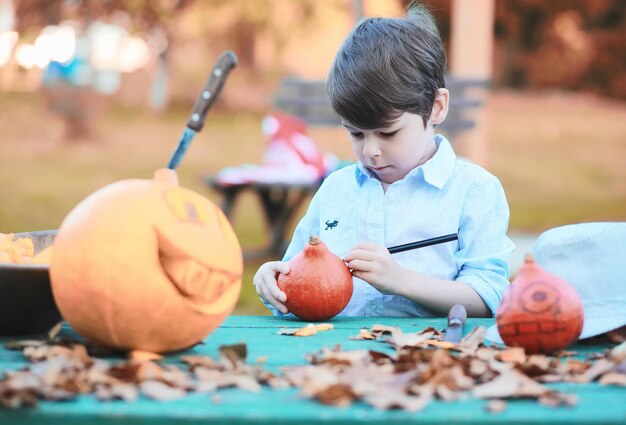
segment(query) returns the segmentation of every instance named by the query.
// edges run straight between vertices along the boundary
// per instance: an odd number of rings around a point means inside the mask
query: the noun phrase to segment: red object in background
[[[306,321],[322,321],[330,319],[340,313],[350,301],[353,291],[352,275],[343,260],[329,251],[325,244],[317,236],[312,236],[309,242],[300,253],[293,257],[289,262],[290,270],[289,274],[280,274],[277,281],[279,288],[288,296],[285,304],[291,313]]]
[[[559,277],[544,270],[536,263],[531,255],[527,255],[525,262],[518,274],[504,294],[502,301],[496,313],[496,321],[499,334],[506,345],[523,347],[527,353],[541,353],[548,354],[565,348],[577,340],[582,330],[584,313],[582,301],[573,287]]]
[[[264,164],[281,166],[288,165],[292,165],[299,162],[314,167],[318,173],[318,178],[323,178],[327,170],[324,156],[315,143],[307,134],[307,125],[302,119],[276,111],[265,117],[262,126],[264,132],[268,138],[268,145],[264,158]]]
[[[218,173],[217,180],[221,185],[232,185],[252,183],[306,184],[319,183],[335,165],[331,157],[324,155],[315,142],[306,134],[307,126],[305,122],[296,117],[279,112],[274,112],[264,118],[262,124],[263,132],[267,140],[261,164],[244,164],[240,166],[225,168]]]

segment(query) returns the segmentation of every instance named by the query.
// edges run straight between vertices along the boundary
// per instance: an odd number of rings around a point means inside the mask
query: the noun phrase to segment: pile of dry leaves
[[[503,399],[518,398],[536,398],[540,403],[552,406],[574,406],[577,402],[576,396],[557,392],[543,383],[566,382],[585,383],[596,381],[605,384],[626,386],[626,343],[592,358],[581,360],[568,357],[570,353],[562,352],[557,356],[533,355],[527,356],[522,348],[504,348],[488,347],[483,344],[486,328],[477,327],[457,344],[443,341],[443,334],[432,327],[417,333],[404,333],[398,328],[376,325],[369,330],[363,330],[354,339],[381,339],[395,347],[395,354],[391,355],[376,351],[368,350],[346,352],[339,349],[325,349],[309,358],[310,365],[287,368],[284,373],[288,380],[306,394],[326,404],[348,405],[358,399],[379,409],[397,408],[415,411],[423,408],[433,399],[452,401],[469,396],[494,400],[488,404],[488,410],[494,412],[503,410],[507,406]]]
[[[92,394],[101,401],[114,400],[135,401],[140,394],[152,399],[163,401],[177,399],[186,396],[188,392],[208,393],[220,388],[235,387],[250,391],[260,391],[263,384],[276,388],[290,387],[286,380],[262,369],[257,365],[245,364],[246,346],[242,344],[220,347],[220,358],[216,361],[206,356],[184,356],[180,358],[186,367],[169,364],[162,364],[146,359],[140,354],[135,358],[117,363],[104,360],[89,355],[85,346],[78,343],[34,341],[10,343],[7,348],[23,350],[23,354],[33,364],[22,370],[5,372],[4,378],[0,380],[0,407],[13,408],[33,406],[39,400],[70,400],[81,394]]]
[[[526,355],[523,349],[487,347],[483,343],[485,328],[479,326],[457,344],[443,341],[442,333],[431,327],[418,333],[405,333],[397,328],[375,325],[369,330],[363,329],[354,339],[380,339],[395,348],[394,354],[370,350],[342,351],[339,346],[310,355],[308,365],[285,367],[279,377],[259,367],[264,359],[259,358],[253,366],[245,362],[247,352],[245,344],[220,347],[220,358],[216,360],[207,356],[182,356],[181,361],[186,365],[163,364],[143,355],[116,363],[98,358],[83,345],[74,341],[54,339],[47,341],[20,341],[7,344],[7,348],[20,349],[31,364],[22,370],[7,371],[0,380],[0,407],[16,408],[35,405],[38,400],[69,400],[80,394],[91,394],[100,400],[136,400],[140,394],[156,400],[174,400],[192,392],[208,393],[226,387],[236,387],[249,391],[260,391],[263,385],[272,388],[299,387],[301,392],[325,404],[345,406],[359,400],[380,409],[420,410],[434,399],[452,401],[469,396],[492,400],[488,405],[489,411],[496,412],[506,408],[505,398],[536,398],[541,403],[553,406],[577,404],[576,396],[557,392],[543,384],[555,382],[585,382],[597,381],[603,384],[626,386],[626,342],[591,358],[577,360],[562,352],[559,356]],[[294,330],[280,330],[280,335],[309,336],[321,331],[332,331],[332,325],[323,324]]]

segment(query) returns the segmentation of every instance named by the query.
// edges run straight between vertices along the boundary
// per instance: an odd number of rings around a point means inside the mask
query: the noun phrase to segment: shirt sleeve
[[[294,256],[300,252],[308,242],[311,235],[317,235],[319,232],[320,200],[322,189],[321,187],[313,197],[305,214],[296,227],[290,243],[282,260],[283,261],[288,261]],[[294,317],[292,313],[283,314],[261,297],[262,302],[271,311],[274,316],[289,317]]]
[[[466,283],[478,293],[494,316],[504,291],[509,285],[508,258],[514,248],[514,244],[506,235],[510,216],[508,204],[502,186],[497,178],[491,175],[488,180],[474,184],[468,191],[463,206],[459,228],[459,251],[455,254],[457,266],[459,272],[455,280]]]

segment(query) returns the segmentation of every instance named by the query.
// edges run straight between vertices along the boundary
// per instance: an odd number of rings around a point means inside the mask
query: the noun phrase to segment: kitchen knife
[[[220,55],[215,65],[205,86],[195,102],[192,112],[177,146],[166,168],[175,169],[180,162],[195,135],[202,130],[206,116],[208,112],[216,101],[230,72],[237,66],[237,56],[231,51],[226,51]]]
[[[445,333],[444,340],[447,341],[456,343],[460,342],[463,332],[463,328],[467,318],[467,313],[465,307],[459,304],[455,304],[450,310],[448,314],[448,326]]]

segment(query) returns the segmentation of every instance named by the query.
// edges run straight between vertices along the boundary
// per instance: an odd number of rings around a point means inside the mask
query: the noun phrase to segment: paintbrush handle
[[[455,233],[428,239],[405,244],[394,246],[387,249],[392,254],[425,247],[429,246],[448,242],[453,241],[458,239],[458,234]]]

